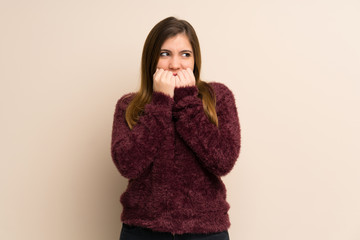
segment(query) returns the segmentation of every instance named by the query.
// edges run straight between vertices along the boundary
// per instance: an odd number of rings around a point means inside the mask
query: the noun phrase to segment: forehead
[[[187,35],[182,33],[183,34],[178,34],[165,40],[161,47],[162,49],[175,50],[173,51],[180,50],[178,51],[185,50],[192,50],[192,47]]]

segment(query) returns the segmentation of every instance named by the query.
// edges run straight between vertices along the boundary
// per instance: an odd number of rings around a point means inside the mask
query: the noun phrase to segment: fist
[[[178,87],[195,86],[195,77],[192,70],[189,68],[185,69],[187,70],[182,70],[178,71],[177,76],[179,78],[175,79],[175,87]]]
[[[173,72],[167,70],[161,69],[157,69],[153,76],[153,91],[160,92],[161,92],[170,96],[171,97],[173,97],[174,93],[175,83],[176,85],[176,80],[178,77],[179,76],[174,76]]]

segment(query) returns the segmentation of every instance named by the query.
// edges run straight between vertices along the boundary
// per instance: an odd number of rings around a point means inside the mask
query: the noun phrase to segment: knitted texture
[[[233,94],[224,84],[216,82],[210,82],[216,96],[216,110],[218,118],[219,128],[209,120],[204,111],[202,101],[198,96],[198,90],[196,86],[191,86],[175,88],[173,98],[161,92],[154,92],[150,103],[145,105],[144,113],[140,117],[136,124],[131,131],[125,120],[125,110],[135,93],[126,94],[117,101],[114,117],[111,147],[112,159],[120,173],[129,180],[127,188],[120,198],[123,209],[121,219],[124,223],[152,229],[154,231],[170,232],[174,234],[195,233],[211,233],[225,231],[230,227],[228,212],[230,207],[226,199],[226,189],[221,177],[229,173],[232,169],[240,153],[240,124]]]

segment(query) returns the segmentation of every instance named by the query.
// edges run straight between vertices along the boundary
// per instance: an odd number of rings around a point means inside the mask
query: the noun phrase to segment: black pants
[[[218,232],[220,233],[202,234],[193,234],[189,233],[181,234],[176,234],[174,235],[170,233],[166,232],[156,232],[149,229],[136,226],[131,226],[123,223],[121,232],[120,236],[120,240],[229,240],[229,236],[228,231]]]

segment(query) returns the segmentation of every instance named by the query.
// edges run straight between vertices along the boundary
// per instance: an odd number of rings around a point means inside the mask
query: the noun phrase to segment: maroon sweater
[[[209,120],[204,111],[202,101],[198,96],[198,90],[196,86],[181,87],[174,90],[174,98],[160,92],[153,92],[151,102],[145,105],[144,113],[131,131],[125,120],[125,110],[135,93],[129,93],[120,98],[116,106],[114,117],[111,148],[112,157],[115,164],[120,173],[129,180],[127,188],[120,198],[123,208],[121,219],[126,224],[149,228],[155,231],[170,232],[174,234],[193,233],[210,233],[224,231],[230,227],[228,212],[230,206],[226,200],[226,188],[220,177],[225,175],[231,171],[239,155],[240,149],[240,127],[237,110],[233,94],[223,83],[210,82],[216,95],[216,110],[218,118],[219,128]]]

